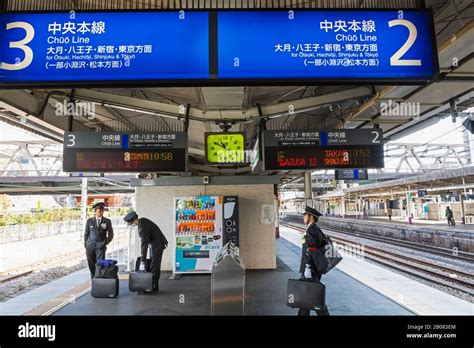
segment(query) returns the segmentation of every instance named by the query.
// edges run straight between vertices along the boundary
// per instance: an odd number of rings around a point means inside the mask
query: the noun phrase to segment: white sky
[[[464,143],[463,136],[465,129],[462,125],[464,119],[458,118],[456,123],[453,123],[451,117],[444,117],[443,119],[439,119],[437,123],[426,127],[414,133],[406,135],[396,140],[395,143],[419,143],[423,144],[428,142],[431,144],[443,143],[458,144]]]
[[[44,138],[40,136],[26,131],[22,129],[8,124],[0,121],[0,141],[23,141],[40,140],[44,140]]]

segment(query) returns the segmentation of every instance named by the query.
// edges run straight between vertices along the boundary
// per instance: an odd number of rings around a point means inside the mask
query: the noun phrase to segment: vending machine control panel
[[[224,196],[224,200],[223,205],[224,205],[223,224],[223,243],[224,245],[230,242],[239,247],[239,224],[238,201],[238,196]]]

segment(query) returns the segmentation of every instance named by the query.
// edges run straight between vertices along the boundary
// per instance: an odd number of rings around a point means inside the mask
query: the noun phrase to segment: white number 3
[[[31,48],[26,45],[33,40],[35,33],[34,27],[30,24],[25,22],[13,22],[7,24],[7,30],[17,28],[24,29],[26,33],[24,39],[14,42],[10,42],[9,48],[16,48],[20,49],[24,52],[25,56],[24,60],[19,62],[15,64],[11,64],[2,62],[0,68],[4,70],[21,70],[26,68],[32,63],[33,59],[33,52]]]
[[[388,22],[389,27],[397,26],[398,25],[402,25],[408,28],[409,32],[409,36],[407,40],[403,46],[390,58],[390,64],[393,66],[421,66],[421,60],[418,59],[414,60],[401,60],[402,56],[407,53],[416,40],[417,36],[417,30],[414,24],[408,20],[402,19],[398,19],[396,20],[392,20]]]

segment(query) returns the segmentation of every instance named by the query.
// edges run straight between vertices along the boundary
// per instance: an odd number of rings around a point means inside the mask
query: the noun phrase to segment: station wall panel
[[[276,269],[275,224],[265,225],[260,224],[260,216],[261,206],[265,204],[273,205],[273,185],[214,185],[200,186],[168,186],[136,187],[136,209],[139,216],[148,218],[158,225],[171,244],[173,240],[173,197],[178,196],[215,195],[239,196],[240,238],[240,245],[241,257],[247,269]],[[170,244],[163,255],[162,270],[172,271],[172,245]],[[135,255],[140,256],[139,243],[136,243]]]

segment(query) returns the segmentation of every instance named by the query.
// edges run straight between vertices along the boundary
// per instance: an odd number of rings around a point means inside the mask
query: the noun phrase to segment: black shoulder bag
[[[324,238],[324,242],[322,246],[313,251],[308,249],[307,253],[309,257],[312,261],[315,268],[319,273],[323,274],[327,273],[331,270],[341,261],[343,257],[337,250],[334,246],[332,240],[327,236],[320,230],[320,231]]]

